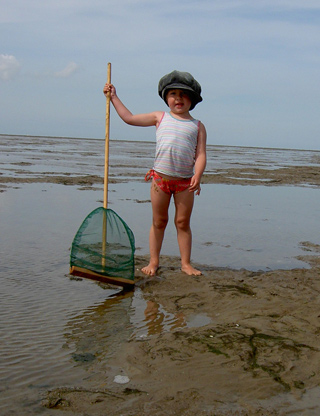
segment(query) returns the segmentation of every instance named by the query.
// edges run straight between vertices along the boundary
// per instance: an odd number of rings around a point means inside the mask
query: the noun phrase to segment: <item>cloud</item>
[[[0,54],[0,79],[5,80],[3,81],[8,81],[15,78],[19,71],[21,66],[19,62],[14,56],[10,55]]]
[[[70,62],[64,69],[55,73],[54,76],[58,78],[66,78],[72,75],[78,70],[79,66],[74,62]]]

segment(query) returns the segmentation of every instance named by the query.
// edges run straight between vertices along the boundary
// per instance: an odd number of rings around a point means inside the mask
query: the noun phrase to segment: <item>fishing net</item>
[[[90,213],[83,222],[74,238],[71,251],[70,263],[71,271],[73,267],[79,269],[95,273],[100,276],[113,277],[117,281],[124,283],[133,283],[134,279],[134,257],[135,245],[133,232],[128,226],[113,210],[100,207]]]

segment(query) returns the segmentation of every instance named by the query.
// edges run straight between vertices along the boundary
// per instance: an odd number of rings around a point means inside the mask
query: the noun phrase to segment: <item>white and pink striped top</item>
[[[188,120],[182,120],[174,118],[170,113],[165,112],[157,129],[156,134],[156,154],[153,169],[158,172],[170,176],[182,178],[189,178],[193,176],[193,172],[199,127],[200,122],[194,119]]]

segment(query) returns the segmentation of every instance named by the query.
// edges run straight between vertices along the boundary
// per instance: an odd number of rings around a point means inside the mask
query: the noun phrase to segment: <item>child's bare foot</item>
[[[149,276],[155,276],[156,273],[158,269],[158,264],[155,264],[151,262],[149,264],[141,269],[141,271],[145,274]]]
[[[181,267],[181,270],[188,275],[194,275],[198,276],[202,275],[202,273],[201,271],[194,268],[191,264],[188,264]]]

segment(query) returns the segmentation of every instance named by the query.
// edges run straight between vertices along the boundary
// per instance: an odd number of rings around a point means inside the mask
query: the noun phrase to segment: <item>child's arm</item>
[[[105,84],[103,91],[106,96],[109,90],[111,94],[111,101],[115,109],[122,120],[126,123],[130,125],[139,126],[153,126],[153,125],[157,126],[162,116],[163,112],[155,112],[144,114],[139,114],[133,115],[125,106],[121,101],[117,95],[115,87],[111,84]]]
[[[200,195],[200,181],[206,166],[206,140],[207,136],[205,126],[200,122],[199,130],[197,146],[195,158],[195,171],[194,175],[191,180],[190,188],[189,189],[191,193],[196,191],[196,195]]]

